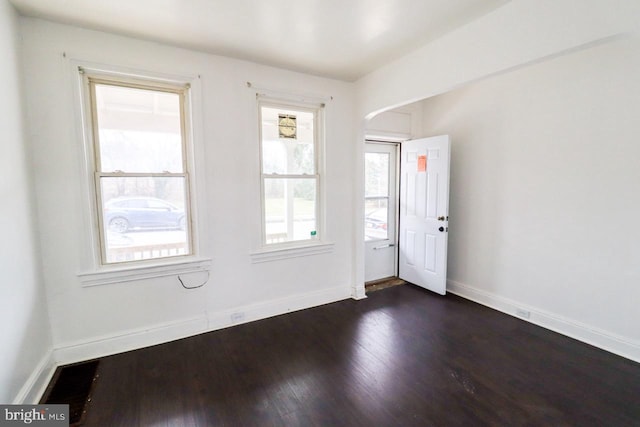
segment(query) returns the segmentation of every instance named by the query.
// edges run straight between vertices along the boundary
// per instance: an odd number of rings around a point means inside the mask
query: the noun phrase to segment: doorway
[[[449,185],[450,139],[447,135],[404,141],[400,151],[400,144],[367,141],[365,145],[365,216],[364,220],[365,252],[365,283],[367,287],[394,279],[400,279],[440,294],[446,294],[447,249],[449,216],[448,211]]]
[[[398,167],[397,163],[398,159],[399,144],[390,142],[367,141],[365,145],[365,210],[364,214],[365,258],[365,282],[373,282],[388,278],[397,276],[398,244],[397,236],[398,216]]]

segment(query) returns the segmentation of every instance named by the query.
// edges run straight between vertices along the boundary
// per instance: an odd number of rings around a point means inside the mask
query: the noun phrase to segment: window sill
[[[87,287],[118,283],[162,277],[205,271],[209,271],[211,264],[211,259],[203,258],[192,259],[192,258],[179,261],[165,262],[161,264],[130,266],[124,267],[120,266],[104,268],[96,271],[79,273],[78,276],[83,287]]]
[[[334,243],[330,242],[317,242],[319,243],[307,244],[303,246],[285,247],[281,246],[272,248],[265,248],[250,254],[253,263],[260,263],[280,260],[298,257],[314,255],[333,252],[334,248]]]

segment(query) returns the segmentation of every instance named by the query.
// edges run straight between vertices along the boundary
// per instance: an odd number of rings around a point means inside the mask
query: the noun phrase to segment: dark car
[[[103,212],[105,224],[109,230],[114,232],[123,233],[133,229],[184,229],[185,223],[185,214],[184,210],[177,207],[170,203],[160,199],[147,197],[130,198],[118,198],[109,200],[104,206]]]

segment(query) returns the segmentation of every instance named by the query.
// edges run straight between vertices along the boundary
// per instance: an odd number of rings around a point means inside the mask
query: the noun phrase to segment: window
[[[320,123],[322,106],[308,107],[285,105],[264,101],[259,103],[261,153],[263,244],[270,245],[291,242],[303,242],[316,241],[320,239],[318,212],[320,212],[319,199],[320,176],[318,170]]]
[[[95,196],[102,264],[114,264],[188,255],[192,255],[189,178],[187,159],[187,134],[186,103],[189,85],[173,85],[151,81],[87,74],[85,78],[89,96],[93,142]]]
[[[365,241],[374,240],[384,240],[389,238],[388,230],[389,216],[389,180],[390,154],[383,152],[365,152]]]

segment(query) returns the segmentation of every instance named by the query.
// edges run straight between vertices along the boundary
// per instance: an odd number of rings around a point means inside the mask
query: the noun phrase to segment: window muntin
[[[90,95],[95,162],[95,181],[102,264],[109,264],[167,258],[192,254],[190,222],[189,183],[187,171],[185,103],[188,87],[162,84],[87,76]]]
[[[259,106],[260,118],[263,233],[263,244],[268,245],[291,242],[299,242],[319,240],[319,186],[320,176],[318,172],[318,127],[320,108],[309,108],[260,102]],[[290,127],[295,125],[295,133]]]

